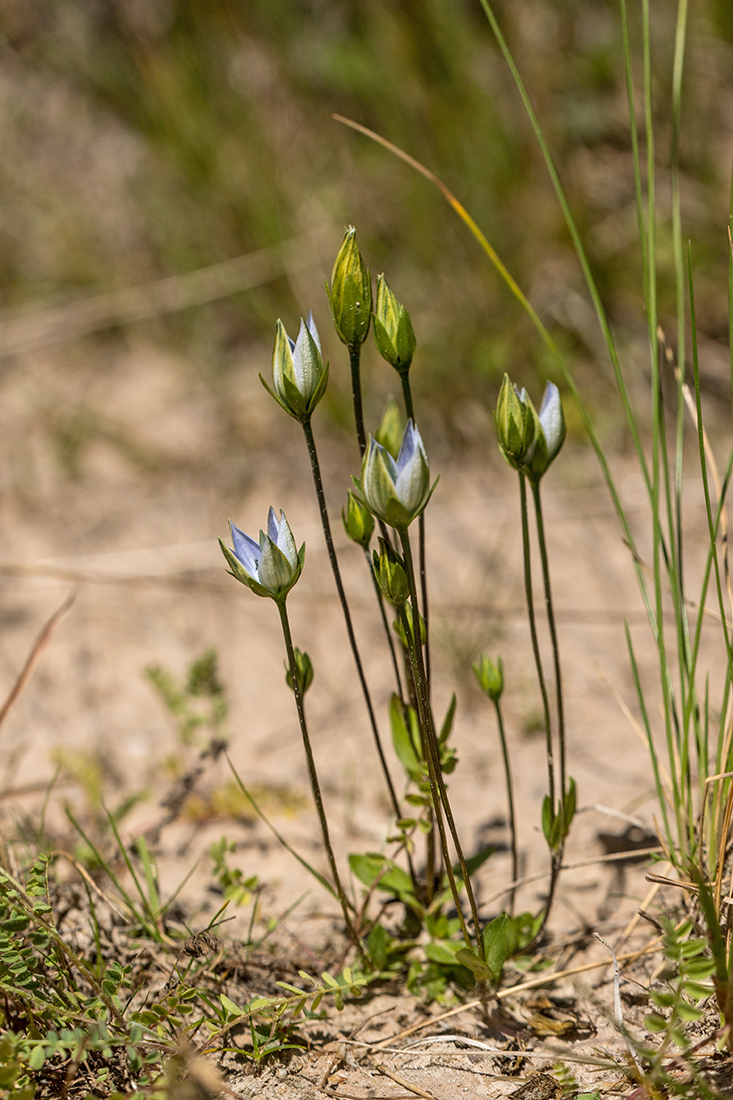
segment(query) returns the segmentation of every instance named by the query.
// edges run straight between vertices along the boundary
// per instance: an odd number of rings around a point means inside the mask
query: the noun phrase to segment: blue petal
[[[272,541],[276,543],[279,535],[280,526],[273,507],[271,506],[268,511],[267,532]]]
[[[260,555],[259,545],[230,521],[230,526],[233,544],[234,553],[246,571],[253,577],[257,578],[257,565]]]
[[[321,343],[317,328],[311,310],[309,310],[305,323],[320,353],[322,353]]]

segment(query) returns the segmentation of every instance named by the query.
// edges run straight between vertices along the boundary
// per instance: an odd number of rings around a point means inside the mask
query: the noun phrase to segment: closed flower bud
[[[286,518],[281,510],[279,521],[270,507],[268,518],[268,531],[259,534],[259,544],[230,522],[233,551],[220,538],[219,543],[232,575],[258,595],[271,598],[282,603],[290,590],[297,581],[303,568],[305,553],[305,543],[298,550]]]
[[[412,325],[407,311],[398,301],[388,286],[382,274],[377,279],[376,306],[373,321],[375,342],[382,357],[401,373],[408,373],[416,348],[416,341]]]
[[[539,412],[534,414],[537,421],[535,439],[524,460],[524,467],[529,477],[535,482],[539,482],[559,452],[565,439],[566,429],[560,396],[558,388],[553,382],[547,382]]]
[[[342,519],[346,533],[351,540],[366,549],[370,543],[374,528],[374,519],[370,512],[364,507],[351,491],[348,491],[348,496],[346,509],[342,509]]]
[[[387,400],[380,424],[375,435],[376,441],[383,447],[396,459],[401,445],[404,429],[399,407],[394,397],[390,395]]]
[[[506,461],[517,470],[521,469],[524,460],[534,441],[536,428],[536,414],[523,389],[520,394],[505,373],[494,415],[497,438],[500,450]]]
[[[409,598],[409,585],[403,560],[396,552],[384,539],[380,537],[379,542],[380,551],[373,551],[374,571],[382,593],[387,601],[396,606],[403,606]]]
[[[356,230],[350,226],[346,233],[334,265],[331,282],[326,288],[337,333],[341,341],[352,349],[358,348],[367,337],[371,319],[372,299],[370,275],[362,259],[356,240]]]
[[[423,512],[436,484],[431,487],[427,455],[419,432],[410,419],[405,429],[399,452],[396,459],[371,436],[363,460],[360,480],[353,479],[362,500],[377,519],[399,530],[405,530],[413,520]]]
[[[265,387],[287,413],[300,421],[308,420],[324,393],[328,379],[328,364],[324,365],[318,332],[310,310],[306,321],[301,321],[300,330],[296,342],[289,337],[282,323],[278,319],[273,355],[273,389],[260,377]]]
[[[297,682],[302,697],[312,684],[314,674],[312,662],[308,654],[295,647],[294,650]],[[288,687],[294,691],[292,672],[286,660],[285,664],[286,670],[286,682]]]
[[[473,670],[480,688],[488,698],[494,702],[498,702],[503,691],[504,683],[502,661],[499,657],[497,664],[493,663],[485,653],[480,658],[473,666]]]

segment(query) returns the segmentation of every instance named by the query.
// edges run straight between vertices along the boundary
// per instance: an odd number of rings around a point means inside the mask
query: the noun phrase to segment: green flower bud
[[[389,288],[382,273],[377,279],[376,307],[373,320],[375,342],[382,357],[394,367],[398,372],[406,374],[409,370],[416,348],[416,341],[412,325],[407,311],[398,301]]]
[[[373,559],[375,574],[384,598],[394,606],[404,606],[409,598],[409,585],[403,560],[396,552],[381,536],[379,542],[379,553],[375,550],[373,554]]]
[[[402,441],[404,430],[398,404],[394,397],[390,395],[387,400],[380,424],[374,438],[383,447],[396,459],[398,455]]]
[[[341,341],[352,349],[358,348],[367,337],[371,318],[372,298],[370,274],[363,261],[356,240],[356,230],[349,226],[334,265],[330,287],[326,288],[336,330]]]
[[[393,629],[397,635],[405,649],[407,649],[407,640],[401,621],[398,619],[393,622]],[[426,629],[425,622],[421,614],[419,616],[420,640],[423,647],[426,641]],[[405,611],[410,629],[410,633],[414,635],[413,623],[412,608],[410,603],[405,605]]]
[[[295,647],[294,652],[295,657],[296,675],[297,682],[300,690],[301,696],[304,696],[312,683],[314,674],[312,662],[308,654]],[[294,691],[293,679],[290,667],[286,659],[285,665],[286,671],[286,682],[288,687]]]
[[[349,489],[346,509],[342,509],[342,519],[347,536],[366,550],[370,542],[375,526],[374,519],[370,512],[363,506]]]
[[[536,413],[524,390],[520,394],[505,373],[494,415],[497,437],[500,450],[506,461],[517,470],[521,470],[523,461],[534,441],[538,421]]]
[[[489,699],[496,703],[500,698],[504,688],[503,663],[499,656],[497,665],[493,663],[486,654],[482,654],[480,658],[473,666],[473,670],[480,688]]]

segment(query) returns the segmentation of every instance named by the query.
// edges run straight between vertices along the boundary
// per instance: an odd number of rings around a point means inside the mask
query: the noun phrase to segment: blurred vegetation
[[[475,217],[600,397],[605,393],[605,360],[562,220],[531,133],[477,0],[6,0],[0,11],[0,306],[8,310],[146,283],[309,235],[314,263],[304,271],[283,269],[260,287],[143,322],[153,340],[185,350],[196,371],[211,383],[240,367],[242,350],[257,340],[268,346],[279,314],[290,329],[310,306],[325,329],[328,310],[322,288],[345,225],[353,222],[372,273],[384,270],[423,338],[414,379],[418,394],[437,398],[456,438],[469,433],[474,398],[493,401],[499,374],[507,368],[519,376],[547,367],[531,328],[437,191],[387,152],[331,120],[333,111],[352,117],[405,148],[443,177]],[[617,3],[613,0],[502,0],[496,7],[542,119],[583,231],[613,323],[629,341],[643,325],[633,189]],[[728,0],[692,2],[682,139],[684,233],[695,241],[699,321],[709,340],[724,338],[727,324],[725,227],[733,134],[733,20]],[[661,199],[668,193],[670,94],[675,4],[653,5],[659,176]],[[662,286],[661,317],[672,325],[672,278]],[[668,226],[662,226],[659,248],[668,250]]]

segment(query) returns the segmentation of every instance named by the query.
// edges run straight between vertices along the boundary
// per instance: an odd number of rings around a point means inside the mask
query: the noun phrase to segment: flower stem
[[[454,877],[441,809],[445,815],[458,859],[470,906],[475,929],[476,943],[481,958],[486,957],[476,900],[444,780],[440,762],[440,753],[430,701],[419,631],[419,617],[417,611],[417,594],[414,565],[407,528],[398,530],[403,552],[413,613],[413,630],[410,630],[405,611],[401,609],[402,623],[407,639],[416,682],[421,727],[425,733],[425,756],[428,764],[431,792],[442,845],[446,872],[464,935],[469,949],[471,944]]]
[[[470,949],[472,945],[453,870],[442,807],[442,801],[438,780],[440,764],[436,764],[425,706],[424,692],[421,685],[417,693],[417,707],[422,753],[428,768],[428,776],[434,820],[438,828],[445,871],[466,945]],[[409,620],[403,606],[398,608],[400,621],[408,641],[408,651],[411,659],[414,679],[421,683],[417,658],[418,647],[412,636]],[[435,854],[433,841],[432,859],[428,869],[428,879],[427,890],[434,889],[434,864]]]
[[[303,743],[307,759],[311,787],[320,823],[322,835],[337,895],[341,905],[348,934],[360,954],[364,959],[364,950],[351,917],[350,905],[343,889],[331,844],[327,820],[322,799],[320,786],[306,722],[303,694],[301,691],[285,600],[277,600],[277,604],[281,622]]]
[[[360,368],[360,361],[361,345],[348,345],[352,387],[352,394],[356,431],[361,459],[363,458],[366,448],[366,438],[363,415]]]
[[[348,636],[376,747],[395,817],[399,820],[402,816],[392,780],[388,768],[364,671],[353,627],[351,616],[342,581],[336,553],[334,547],[316,447],[310,419],[302,422],[308,450],[327,550],[344,618]]]
[[[430,649],[428,591],[427,579],[425,514],[424,512],[419,516],[418,523],[419,547],[419,561],[422,613],[425,626],[425,660],[427,681],[429,687],[431,682],[430,670],[431,668]],[[409,371],[401,371],[400,377],[406,414],[409,420],[415,422],[414,408],[409,377]]]
[[[515,906],[516,883],[519,877],[517,836],[512,774],[505,730],[499,701],[497,698],[494,702],[503,757],[509,814],[511,851],[512,859],[512,886],[510,892],[510,912],[513,916]]]
[[[404,700],[401,678],[393,634],[390,628],[385,609],[385,602],[380,589],[368,547],[363,547],[366,564],[372,578],[385,634],[390,652],[396,681],[397,693]]]
[[[566,796],[566,756],[563,690],[559,648],[551,589],[548,557],[545,536],[539,482],[532,484],[532,488],[536,517],[538,538],[542,567],[546,609],[553,653],[556,695],[558,743],[559,747],[560,794],[561,812]]]
[[[532,647],[543,706],[543,712],[546,740],[546,750],[548,773],[548,791],[554,813],[555,801],[555,771],[549,701],[539,645],[532,587],[531,559],[525,475],[519,472],[521,510],[525,590],[525,596],[527,605]]]
[[[546,750],[548,773],[548,793],[553,815],[555,814],[555,767],[549,701],[539,645],[532,587],[531,561],[526,484],[524,475],[519,472],[522,525],[525,589],[532,645],[538,679],[542,700],[546,739]],[[562,861],[562,840],[559,849],[550,847],[550,878],[540,928],[537,933],[538,937],[549,918]]]

